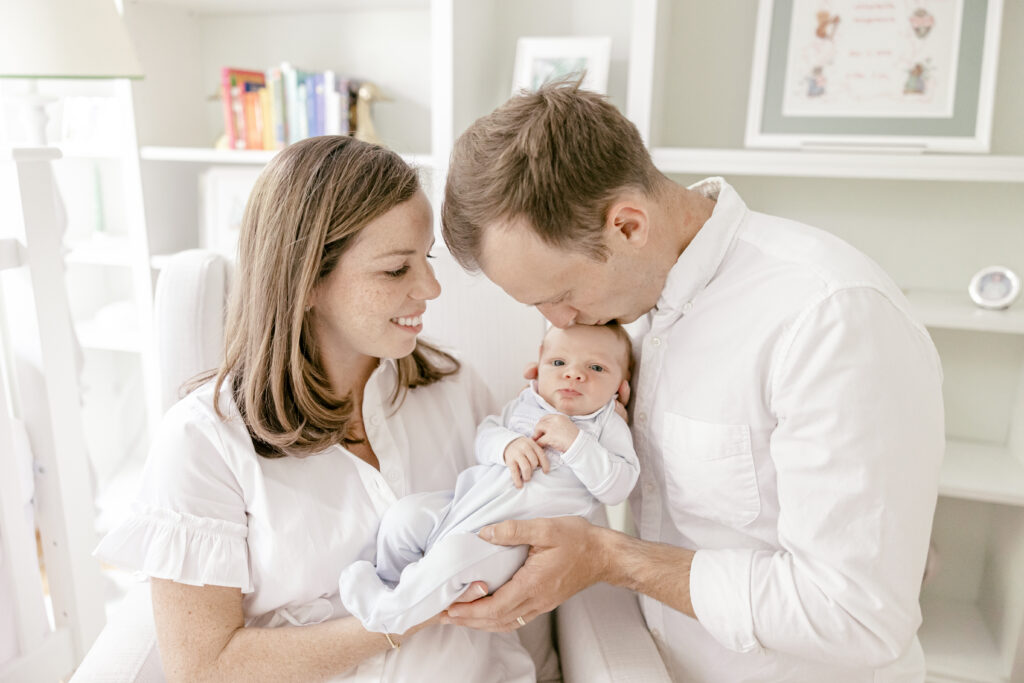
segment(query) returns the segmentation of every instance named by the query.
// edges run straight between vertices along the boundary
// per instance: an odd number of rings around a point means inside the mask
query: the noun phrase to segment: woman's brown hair
[[[233,397],[259,454],[266,457],[314,453],[334,444],[362,441],[352,419],[354,406],[351,395],[340,396],[332,390],[314,338],[307,304],[318,284],[330,274],[366,224],[413,197],[420,187],[416,172],[392,151],[345,136],[321,136],[294,143],[277,154],[259,176],[246,206],[241,229],[238,260],[225,328],[225,352],[222,367],[196,381],[216,377],[215,396],[219,397],[222,384],[229,380]],[[413,353],[397,361],[398,380],[391,404],[399,406],[407,390],[432,383],[457,372],[460,364],[450,355],[419,340]],[[226,418],[217,400],[217,414]]]

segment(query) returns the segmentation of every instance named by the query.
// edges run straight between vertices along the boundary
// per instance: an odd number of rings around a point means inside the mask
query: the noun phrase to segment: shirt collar
[[[712,214],[683,251],[669,273],[657,305],[653,313],[657,318],[667,314],[677,319],[683,306],[697,296],[707,285],[719,269],[747,212],[747,207],[734,189],[720,177],[712,177],[693,185],[688,188],[716,201]]]

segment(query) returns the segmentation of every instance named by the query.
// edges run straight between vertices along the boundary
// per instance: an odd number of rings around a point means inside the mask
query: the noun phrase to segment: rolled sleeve
[[[751,598],[751,569],[754,550],[699,550],[694,555],[690,571],[690,587],[691,601],[696,615],[702,626],[724,647],[737,652],[756,652],[762,648],[755,635]]]

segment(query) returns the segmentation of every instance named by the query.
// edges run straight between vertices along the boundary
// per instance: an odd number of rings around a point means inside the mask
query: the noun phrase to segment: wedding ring
[[[516,618],[516,622],[521,626],[525,626],[526,622],[522,616],[520,616]]]

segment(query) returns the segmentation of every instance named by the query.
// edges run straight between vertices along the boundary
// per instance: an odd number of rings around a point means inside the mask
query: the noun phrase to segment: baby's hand
[[[540,466],[546,474],[550,468],[548,459],[542,447],[533,440],[526,437],[519,437],[507,445],[504,452],[504,462],[509,468],[515,488],[522,488],[525,481],[529,481],[532,476],[532,471]]]
[[[537,422],[533,438],[540,446],[554,448],[564,453],[569,449],[579,433],[579,429],[567,416],[560,414],[547,414]]]

